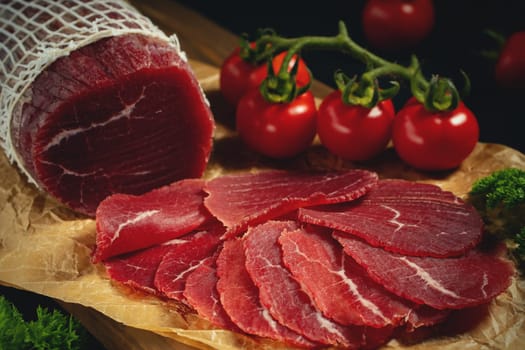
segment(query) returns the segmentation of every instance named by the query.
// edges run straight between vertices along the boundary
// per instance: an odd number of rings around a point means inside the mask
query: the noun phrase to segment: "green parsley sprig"
[[[25,321],[22,315],[15,305],[8,301],[4,296],[0,296],[0,350],[81,350],[84,343],[86,343],[87,333],[80,323],[71,316],[67,316],[58,310],[49,311],[48,309],[38,306],[36,310],[36,319],[32,321]]]

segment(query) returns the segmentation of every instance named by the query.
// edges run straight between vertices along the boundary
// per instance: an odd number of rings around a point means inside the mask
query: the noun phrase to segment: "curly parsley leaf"
[[[2,296],[0,296],[0,349],[7,350],[80,350],[87,341],[87,333],[80,323],[71,316],[67,316],[58,310],[49,311],[48,309],[38,306],[36,310],[36,319],[33,321],[26,322],[21,314],[14,305]]]
[[[0,296],[0,349],[7,350],[18,350],[28,348],[25,341],[26,333],[26,325],[22,315],[15,306],[2,296]]]

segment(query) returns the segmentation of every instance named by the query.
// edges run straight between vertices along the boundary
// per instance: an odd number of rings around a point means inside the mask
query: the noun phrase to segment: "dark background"
[[[494,62],[480,55],[483,50],[497,49],[497,43],[483,32],[488,28],[507,36],[516,31],[525,29],[525,4],[523,0],[493,1],[455,0],[435,0],[436,21],[432,32],[422,43],[410,50],[391,52],[372,51],[392,61],[407,64],[410,54],[415,53],[423,64],[423,72],[427,78],[434,74],[451,77],[460,89],[464,84],[459,70],[465,71],[471,80],[472,86],[471,94],[463,99],[478,118],[481,132],[480,141],[505,144],[525,152],[525,145],[522,129],[524,91],[504,90],[496,86],[493,76]],[[186,6],[192,8],[238,35],[245,33],[253,36],[258,28],[273,27],[281,36],[336,35],[338,21],[343,20],[347,25],[351,37],[362,46],[369,47],[363,36],[361,25],[361,15],[365,0],[313,1],[305,2],[268,0],[259,2],[247,1],[241,2],[227,1],[180,0]],[[332,78],[334,70],[341,68],[350,76],[363,71],[363,65],[350,57],[340,53],[324,52],[305,52],[303,56],[317,79],[334,87]],[[395,100],[396,106],[402,104],[409,95],[408,87],[403,86],[400,94]]]

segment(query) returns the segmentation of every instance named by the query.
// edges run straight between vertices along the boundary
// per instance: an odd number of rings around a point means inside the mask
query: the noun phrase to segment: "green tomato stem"
[[[257,40],[257,44],[268,49],[262,51],[254,58],[258,63],[269,59],[278,53],[287,50],[287,53],[277,74],[284,79],[289,76],[288,71],[289,63],[295,54],[299,54],[304,50],[329,50],[341,52],[348,54],[355,59],[364,63],[371,67],[361,78],[365,86],[373,86],[375,80],[383,76],[392,76],[410,81],[412,93],[419,102],[424,103],[429,101],[428,92],[444,94],[451,93],[455,95],[456,91],[441,91],[444,89],[430,89],[431,85],[424,77],[417,57],[413,56],[410,65],[404,66],[387,60],[371,52],[359,45],[349,36],[345,23],[340,20],[338,34],[334,36],[308,36],[293,38],[280,37],[274,34],[264,34]],[[445,110],[454,104],[433,104],[432,109],[437,110]],[[448,88],[455,89],[454,84],[447,84]],[[436,101],[443,97],[431,97]],[[284,100],[290,100],[289,96]],[[358,90],[363,91],[364,88]]]

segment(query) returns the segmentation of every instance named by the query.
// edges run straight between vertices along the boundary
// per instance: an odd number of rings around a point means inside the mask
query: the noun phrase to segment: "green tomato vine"
[[[266,99],[271,102],[289,102],[310,87],[306,86],[300,88],[296,88],[295,77],[297,69],[286,71],[290,61],[294,55],[300,55],[303,50],[331,50],[348,54],[353,58],[365,64],[369,68],[359,77],[355,76],[351,79],[339,71],[334,74],[336,84],[342,92],[345,103],[364,106],[370,108],[382,100],[395,96],[399,90],[399,83],[395,80],[391,81],[392,86],[386,89],[381,88],[378,83],[379,77],[393,77],[397,79],[403,79],[409,82],[412,95],[430,111],[446,111],[455,109],[460,101],[460,93],[451,79],[434,75],[429,80],[423,75],[420,63],[416,56],[412,55],[410,63],[406,66],[387,60],[371,52],[359,45],[350,37],[345,23],[340,20],[338,33],[334,36],[306,36],[294,38],[281,37],[271,30],[263,30],[259,32],[256,40],[252,44],[244,36],[241,45],[241,57],[248,61],[255,63],[271,62],[271,58],[282,51],[288,51],[278,72],[274,72],[270,63],[268,65],[268,76],[261,86],[261,92]],[[471,88],[467,75],[463,74],[465,81],[465,93]]]

